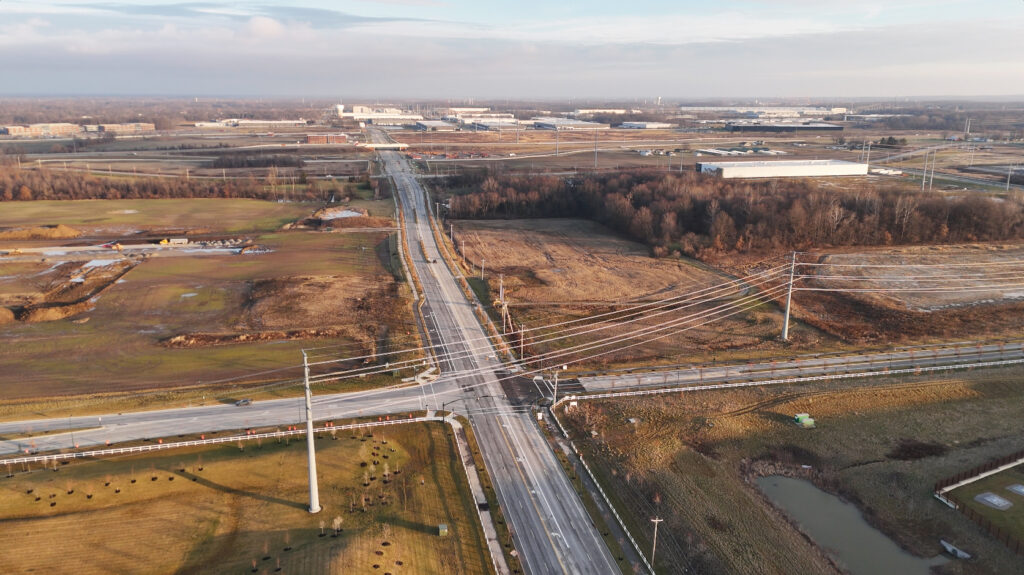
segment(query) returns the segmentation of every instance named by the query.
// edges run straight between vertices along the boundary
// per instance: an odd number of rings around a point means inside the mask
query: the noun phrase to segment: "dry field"
[[[980,532],[969,520],[930,497],[935,480],[1024,447],[1017,423],[1024,417],[1024,372],[1017,368],[960,374],[941,378],[910,378],[850,386],[809,385],[658,396],[650,399],[583,402],[567,415],[577,439],[598,469],[603,482],[643,545],[650,545],[650,516],[664,516],[658,540],[659,566],[687,564],[701,573],[733,573],[834,572],[818,549],[765,501],[750,481],[756,476],[776,474],[804,477],[856,504],[869,521],[915,555],[930,557],[940,553],[939,538],[950,540],[975,555],[976,561],[947,563],[938,573],[976,574],[1021,572],[1023,560]],[[804,430],[791,423],[794,413],[809,412],[817,421],[817,429]]]
[[[858,254],[836,254],[823,257],[817,262],[825,265],[808,270],[811,274],[823,276],[854,276],[859,280],[830,279],[812,280],[811,285],[817,287],[836,288],[908,290],[916,289],[936,291],[899,291],[875,295],[869,293],[861,297],[870,304],[901,308],[916,311],[934,311],[958,307],[1024,300],[1024,245],[960,245],[956,246],[932,246],[874,250]],[[967,263],[973,267],[955,267]],[[895,267],[871,267],[882,265]]]
[[[983,336],[1015,337],[1020,335],[1020,320],[1024,311],[1024,282],[1020,281],[1024,249],[1018,245],[962,245],[958,246],[928,246],[871,250],[859,249],[857,253],[838,253],[818,258],[818,263],[834,265],[805,268],[805,272],[825,276],[853,276],[859,279],[809,279],[806,286],[831,289],[934,290],[921,291],[856,292],[852,293],[797,291],[794,296],[794,317],[851,341],[916,341]],[[950,268],[945,265],[971,263],[969,267]],[[871,265],[896,265],[896,268],[878,268]]]
[[[608,229],[587,220],[563,219],[528,220],[460,221],[455,223],[456,243],[460,250],[464,239],[466,258],[477,272],[483,259],[492,301],[498,297],[498,274],[502,274],[513,320],[524,323],[528,329],[623,309],[640,302],[677,297],[729,281],[730,277],[690,260],[657,259],[650,256],[643,245],[614,236]],[[742,307],[752,308],[707,325],[695,318],[656,334],[670,336],[597,357],[586,363],[594,365],[710,359],[711,354],[739,349],[752,353],[777,348],[782,316],[776,305],[751,301]],[[736,300],[736,290],[720,292],[721,299],[713,303],[655,311],[663,315],[630,323],[617,323],[597,332],[544,343],[538,342],[549,329],[532,332],[525,342],[531,353],[541,353],[649,327],[661,322],[697,315]],[[819,340],[813,330],[798,328],[792,331],[795,345],[806,345]],[[590,352],[598,353],[635,342],[631,341]]]
[[[84,462],[26,473],[13,469],[14,476],[0,480],[0,531],[5,541],[3,571],[11,573],[239,573],[474,574],[491,572],[491,564],[462,468],[447,428],[436,424],[409,424],[375,432],[373,436],[325,433],[317,442],[321,513],[309,515],[304,439],[256,444],[179,451],[159,455]],[[437,525],[448,524],[450,536],[437,536]]]
[[[327,233],[307,230],[277,231],[283,223],[312,214],[317,207],[241,201],[242,213],[231,212],[232,200],[155,201],[66,203],[46,212],[32,202],[12,205],[0,221],[76,224],[91,234],[175,229],[245,237],[264,249],[241,254],[214,251],[175,256],[120,257],[112,250],[110,260],[77,260],[73,254],[48,256],[45,261],[0,261],[0,304],[13,307],[34,302],[42,308],[36,315],[0,326],[0,396],[9,401],[37,400],[73,395],[189,387],[227,379],[235,383],[295,376],[296,370],[255,377],[256,372],[298,365],[301,347],[339,344],[342,355],[361,355],[393,345],[407,346],[416,337],[404,287],[391,271],[389,232]],[[59,302],[74,304],[56,309]]]

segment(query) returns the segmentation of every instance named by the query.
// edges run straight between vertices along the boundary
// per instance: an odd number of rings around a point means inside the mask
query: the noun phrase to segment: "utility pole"
[[[598,153],[597,134],[597,130],[594,130],[594,168],[596,172],[598,168]]]
[[[655,563],[655,555],[657,538],[658,528],[659,524],[665,520],[661,518],[656,517],[650,520],[654,523],[654,534],[652,548],[651,560],[652,570]]]
[[[931,169],[931,175],[929,179],[929,190],[930,192],[933,188],[935,165],[937,161],[937,155],[938,149],[937,151],[933,152]]]
[[[786,301],[784,322],[782,332],[782,341],[788,341],[789,321],[790,317],[791,301],[795,271],[795,264],[796,252],[794,251],[791,257],[791,264],[788,288]]]
[[[485,264],[485,258],[481,258],[481,260],[480,279],[483,280],[484,278]]]
[[[1010,188],[1011,180],[1012,175],[1016,168],[1016,164],[1013,165],[1008,168],[1008,173],[1006,185],[1006,191],[1008,192]]]
[[[556,145],[555,156],[557,157],[559,153],[559,131],[557,125],[555,126],[556,138]]]
[[[304,384],[305,392],[305,411],[307,438],[309,490],[310,498],[309,512],[313,514],[318,513],[321,509],[318,493],[318,486],[315,455],[313,423],[311,403],[311,395],[309,379],[309,368],[307,354],[303,349]]]
[[[929,151],[926,150],[926,154],[925,154],[923,171],[922,175],[921,192],[925,192],[925,184],[927,179],[928,171],[928,159]]]

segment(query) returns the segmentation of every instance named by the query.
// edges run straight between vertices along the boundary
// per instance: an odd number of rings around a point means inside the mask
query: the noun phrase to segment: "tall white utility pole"
[[[307,354],[303,349],[304,384],[305,392],[305,411],[307,438],[309,487],[310,499],[309,512],[315,514],[322,510],[319,502],[317,473],[316,468],[313,423],[311,403],[311,394],[309,380],[309,368]]]
[[[788,287],[785,310],[784,322],[782,332],[782,341],[788,341],[789,321],[790,317],[791,301],[795,271],[795,262],[796,252],[794,251],[791,258],[791,266]]]
[[[869,166],[870,166],[870,157],[872,141],[871,143],[869,140],[867,150],[866,159],[865,163]]]
[[[1008,173],[1006,187],[1006,191],[1008,192],[1010,188],[1011,181],[1011,177],[1016,168],[1016,163],[1008,168]]]
[[[658,528],[659,524],[665,520],[657,517],[650,520],[654,523],[654,535],[652,547],[651,561],[652,569],[655,564],[655,555],[657,538]]]
[[[556,145],[555,156],[557,157],[559,153],[559,131],[557,125],[555,126],[556,138]]]
[[[935,167],[937,160],[937,155],[938,149],[934,152],[933,152],[931,168],[931,175],[929,179],[929,188],[930,192],[933,188],[934,176],[935,171]]]
[[[485,258],[481,258],[481,260],[480,279],[483,280],[484,278],[485,262]]]
[[[928,173],[928,157],[930,152],[927,149],[925,154],[923,171],[922,176],[921,191],[924,192]]]

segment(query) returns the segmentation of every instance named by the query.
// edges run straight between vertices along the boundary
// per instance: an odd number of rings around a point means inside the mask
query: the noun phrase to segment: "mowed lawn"
[[[957,501],[989,520],[993,525],[1019,540],[1024,541],[1024,495],[1006,489],[1012,485],[1024,485],[1024,466],[1018,466],[984,478],[949,492]],[[986,492],[990,492],[1012,503],[1012,507],[1004,511],[987,506],[975,500],[976,496]]]
[[[437,423],[396,425],[368,436],[364,433],[325,433],[316,442],[322,512],[315,515],[308,513],[305,437],[290,440],[225,446],[58,466],[58,471],[38,469],[0,481],[0,533],[4,537],[3,571],[10,573],[273,573],[280,566],[280,573],[409,574],[479,574],[493,571],[479,522],[449,429]],[[448,524],[449,536],[438,536],[438,524]],[[333,537],[336,523],[342,530]]]

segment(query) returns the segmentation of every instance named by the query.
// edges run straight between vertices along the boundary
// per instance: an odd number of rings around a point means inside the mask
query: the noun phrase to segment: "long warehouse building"
[[[806,177],[825,176],[844,176],[867,175],[869,165],[841,160],[780,160],[777,161],[698,162],[696,166],[696,172],[717,175],[725,179],[740,178]]]

